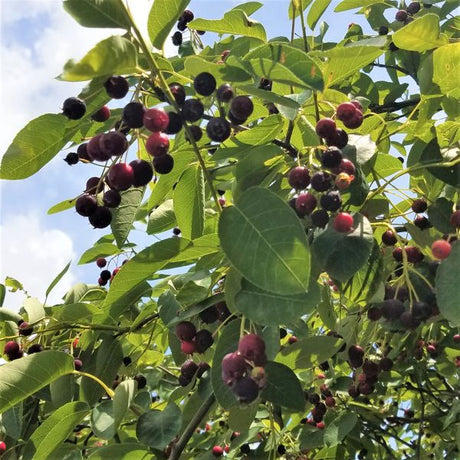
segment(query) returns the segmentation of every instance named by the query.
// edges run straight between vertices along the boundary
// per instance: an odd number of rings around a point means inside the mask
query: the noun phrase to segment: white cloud
[[[46,229],[43,224],[36,215],[17,215],[4,218],[5,223],[0,226],[1,261],[0,270],[0,282],[3,282],[6,276],[13,277],[22,283],[26,291],[32,296],[44,300],[46,289],[55,277],[75,255],[72,241],[63,231],[56,229]],[[52,304],[61,302],[62,297],[75,282],[74,276],[68,271],[51,293],[47,303]],[[5,307],[17,310],[20,306],[24,297],[20,294],[9,294],[5,303]]]

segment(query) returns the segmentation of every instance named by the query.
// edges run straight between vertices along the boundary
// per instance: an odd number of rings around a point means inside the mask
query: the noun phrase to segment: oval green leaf
[[[2,413],[46,386],[58,378],[74,371],[73,357],[66,353],[55,351],[42,351],[44,352],[29,355],[20,359],[9,362],[0,367],[0,413]]]
[[[253,187],[243,192],[233,206],[224,209],[219,220],[219,235],[222,248],[234,267],[253,284],[263,290],[279,294],[298,294],[307,292],[310,279],[310,252],[304,229],[295,214],[283,200],[265,188]]]

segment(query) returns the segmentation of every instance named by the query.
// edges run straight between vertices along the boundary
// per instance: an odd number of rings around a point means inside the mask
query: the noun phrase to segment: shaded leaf
[[[324,435],[324,441],[325,445],[331,447],[336,445],[343,441],[350,431],[354,428],[358,421],[357,415],[351,412],[343,413],[338,417],[333,420],[326,428]]]
[[[88,458],[92,460],[111,460],[115,459],[120,460],[152,460],[158,457],[152,454],[148,448],[139,443],[128,443],[116,444],[96,448],[93,452],[91,452]]]
[[[46,291],[45,295],[46,299],[52,290],[59,282],[69,269],[71,264],[71,260],[63,269],[53,280],[50,284]]]
[[[85,27],[110,28],[120,28],[129,29],[130,25],[130,20],[121,4],[118,0],[64,0],[63,5],[64,9],[81,25]]]
[[[85,251],[80,258],[78,264],[86,264],[91,262],[95,262],[99,257],[104,257],[117,254],[122,251],[114,245],[110,243],[102,243],[100,244],[96,244],[91,248]]]
[[[172,199],[167,199],[163,203],[153,210],[149,216],[147,227],[147,234],[154,234],[163,232],[170,229],[176,225],[176,218],[174,212]]]

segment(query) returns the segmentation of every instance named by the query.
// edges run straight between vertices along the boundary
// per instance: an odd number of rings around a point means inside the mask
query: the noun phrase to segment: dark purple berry
[[[247,364],[245,360],[242,356],[235,352],[229,353],[223,357],[221,366],[222,372],[222,379],[225,384],[230,386],[243,377],[247,370]]]
[[[343,130],[339,128],[337,128],[333,135],[325,138],[326,144],[329,146],[334,146],[340,149],[345,147],[348,143],[348,137],[347,133]]]
[[[202,118],[204,111],[204,107],[202,103],[197,99],[188,99],[183,103],[182,113],[185,119],[190,122],[195,122]]]
[[[141,128],[143,125],[143,119],[146,109],[142,103],[138,102],[129,102],[123,109],[122,116],[122,120],[124,125],[130,128]]]
[[[153,161],[153,165],[155,170],[158,174],[167,174],[172,171],[172,170],[174,166],[174,160],[172,156],[168,154],[165,154],[165,155],[154,157]]]
[[[420,11],[421,6],[419,2],[411,2],[407,7],[407,12],[412,15],[413,15]]]
[[[239,342],[238,348],[238,352],[246,359],[253,362],[257,366],[265,366],[267,359],[265,352],[265,343],[263,339],[256,334],[249,334],[242,337]]]
[[[340,165],[343,157],[342,152],[339,148],[332,146],[325,151],[323,153],[321,157],[321,163],[323,167],[331,169],[336,168]]]
[[[203,133],[202,128],[196,125],[190,125],[188,128],[189,131],[194,142],[198,142],[202,137]],[[186,135],[188,141],[189,140],[190,141],[189,137],[190,136]]]
[[[295,203],[295,207],[297,212],[299,216],[303,216],[311,214],[314,209],[316,208],[317,202],[316,198],[313,194],[309,193],[301,193],[297,198]]]
[[[195,77],[193,84],[195,91],[199,94],[203,96],[208,96],[212,94],[216,88],[216,82],[215,77],[211,74],[207,72],[202,72]]]
[[[110,270],[102,270],[99,276],[102,280],[107,281],[111,279],[112,273],[111,274]]]
[[[82,143],[84,144],[80,144],[77,149],[77,152],[79,159],[87,161],[92,161],[87,152],[87,143]]]
[[[187,9],[186,11],[185,9],[180,19],[186,23],[190,22],[194,19],[194,15],[192,11]]]
[[[387,35],[389,31],[388,27],[386,26],[380,26],[378,32],[379,35]]]
[[[182,40],[183,40],[182,34],[180,31],[176,31],[172,36],[172,42],[174,46],[179,46],[182,44]]]
[[[240,403],[249,403],[255,400],[259,393],[259,388],[256,382],[251,378],[246,376],[235,382],[231,389],[237,398]]]
[[[324,172],[317,172],[312,175],[311,180],[311,185],[314,190],[319,192],[323,192],[329,190],[332,186],[332,181],[331,177],[328,173]]]
[[[181,374],[189,380],[191,380],[197,371],[198,369],[198,365],[192,360],[190,359],[185,361],[182,365],[180,369]]]
[[[251,100],[248,96],[236,96],[232,101],[230,106],[230,110],[236,119],[242,119],[246,120],[252,113],[254,108],[253,104]]]
[[[137,159],[130,162],[129,165],[132,169],[134,173],[134,177],[133,186],[137,187],[146,185],[152,180],[153,176],[153,169],[151,163],[141,159]]]
[[[102,135],[99,140],[100,149],[104,155],[109,156],[119,156],[123,154],[127,150],[128,146],[128,142],[124,134],[118,131],[112,131]]]
[[[310,217],[313,225],[320,228],[325,228],[329,221],[329,216],[327,212],[323,209],[320,209],[313,212]]]
[[[388,320],[395,320],[400,318],[400,316],[404,313],[405,309],[404,304],[398,299],[387,299],[383,301],[381,308],[381,312],[383,317]]]
[[[214,342],[213,336],[212,336],[211,332],[205,329],[197,331],[195,338],[195,342],[196,350],[199,353],[204,353],[207,349],[211,347]]]
[[[174,83],[169,86],[169,88],[176,102],[180,107],[184,104],[185,98],[186,96],[185,91],[183,86],[177,83]]]
[[[138,390],[140,390],[146,387],[147,383],[146,377],[140,374],[138,375],[136,375],[133,379],[137,382],[137,386]]]
[[[422,213],[426,211],[428,206],[427,201],[423,199],[417,199],[413,201],[411,208],[415,213]]]
[[[196,334],[196,329],[193,323],[192,323],[188,321],[183,321],[176,325],[175,330],[176,336],[182,341],[189,341],[193,340]]]
[[[422,230],[424,230],[432,227],[432,225],[428,218],[424,216],[417,216],[414,220],[413,222],[415,226]]]
[[[177,113],[173,112],[167,112],[169,118],[169,122],[167,127],[165,131],[166,134],[177,134],[182,128],[182,122],[181,118]]]
[[[216,96],[218,101],[222,103],[228,103],[234,96],[234,91],[231,85],[229,84],[223,84],[217,89],[217,93]]]
[[[380,308],[376,307],[372,307],[368,310],[367,315],[368,319],[372,321],[377,321],[381,318],[382,314]]]
[[[382,241],[385,245],[389,246],[393,246],[396,244],[397,240],[396,236],[392,230],[386,230],[382,235]]]
[[[91,161],[101,161],[105,162],[105,161],[109,160],[112,155],[110,152],[103,152],[101,148],[100,141],[104,134],[99,134],[90,139],[90,140],[87,144],[87,154]]]
[[[337,191],[331,191],[326,194],[322,195],[320,199],[320,204],[323,209],[327,211],[334,212],[341,208],[342,203],[342,199],[340,193]]]
[[[216,307],[216,306],[212,305],[214,306],[209,307],[198,314],[200,318],[204,323],[209,324],[213,323],[218,320],[219,317],[219,313]]]
[[[290,186],[298,190],[302,190],[306,188],[310,183],[310,176],[309,171],[306,167],[298,166],[290,170],[288,177],[288,182]]]
[[[210,139],[216,142],[222,142],[230,136],[231,130],[230,124],[223,118],[219,117],[215,117],[208,121],[208,123],[206,127],[206,131]]]
[[[74,152],[69,152],[64,159],[64,160],[69,166],[74,165],[78,163],[79,161],[79,157],[78,153]]]
[[[129,164],[125,163],[118,163],[111,166],[108,172],[107,177],[108,180],[112,189],[120,191],[126,190],[133,185],[134,181],[134,170]]]
[[[245,123],[247,119],[245,118],[241,118],[243,119],[238,118],[233,114],[231,110],[227,113],[228,118],[233,125],[241,125]]]
[[[332,138],[335,134],[336,130],[337,130],[335,121],[333,119],[329,118],[323,118],[318,121],[315,128],[316,132],[319,137],[326,138]]]
[[[89,216],[89,221],[92,226],[100,229],[105,228],[110,225],[112,218],[112,214],[109,208],[105,206],[98,206],[94,212]]]
[[[27,353],[28,354],[38,353],[44,350],[44,347],[40,344],[37,343],[32,345],[28,348]]]
[[[97,207],[97,202],[94,196],[88,194],[84,194],[77,199],[75,205],[76,212],[80,215],[86,217],[90,216],[96,211]]]
[[[86,105],[84,101],[76,97],[70,97],[65,100],[63,104],[63,114],[68,118],[72,120],[76,120],[81,119],[84,115],[86,111]]]
[[[187,24],[186,22],[182,20],[182,18],[178,20],[177,26],[178,30],[183,32],[187,28]]]
[[[129,90],[129,83],[124,77],[120,76],[112,76],[104,83],[104,87],[107,93],[111,98],[116,99],[121,99],[125,97]]]
[[[114,189],[110,189],[112,190],[107,190],[103,195],[103,204],[109,208],[115,208],[119,206],[121,202],[121,195],[119,191]]]
[[[396,20],[400,22],[404,22],[407,19],[408,15],[406,10],[400,10],[396,13],[395,18]]]
[[[97,122],[103,122],[107,121],[110,117],[111,113],[109,108],[107,107],[109,106],[103,106],[91,116],[92,120],[96,121]]]

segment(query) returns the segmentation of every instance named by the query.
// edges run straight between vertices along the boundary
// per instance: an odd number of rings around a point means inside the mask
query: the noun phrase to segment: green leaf
[[[147,234],[155,234],[163,232],[170,229],[176,225],[176,219],[173,208],[173,199],[168,199],[159,206],[153,210],[149,216],[147,227]]]
[[[434,227],[438,230],[442,232],[447,234],[456,232],[453,226],[450,222],[450,218],[452,213],[453,206],[453,202],[443,197],[440,198],[436,199],[436,201],[428,207],[427,212],[429,220]]]
[[[108,28],[118,28],[129,29],[130,25],[130,20],[124,8],[119,0],[64,0],[63,5],[64,9],[81,25],[85,27]]]
[[[89,412],[88,404],[78,401],[76,402],[71,402],[59,408],[36,429],[28,441],[24,449],[24,460],[32,459],[37,460],[44,460],[52,458],[54,453],[72,432],[76,425],[82,421]]]
[[[267,40],[265,30],[262,24],[248,17],[244,11],[238,9],[234,9],[225,13],[223,19],[218,20],[196,19],[188,23],[188,27],[195,30],[201,30],[215,32],[221,34],[228,34],[246,36],[259,39],[265,42]]]
[[[275,93],[258,88],[252,85],[239,85],[238,87],[242,92],[250,94],[259,98],[264,101],[273,103],[281,106],[288,107],[295,110],[295,111],[299,110],[300,106],[298,102],[288,97],[282,96]]]
[[[100,403],[92,410],[91,417],[91,427],[97,437],[105,440],[109,440],[113,438],[116,432],[114,424],[113,407],[113,400],[107,400]]]
[[[287,203],[266,188],[252,187],[243,192],[233,206],[224,209],[219,219],[219,235],[222,248],[234,267],[248,280],[261,289],[278,294],[298,294],[307,292],[310,279],[310,253],[304,230],[299,220]]]
[[[416,19],[400,29],[392,35],[392,41],[397,47],[405,50],[412,51],[422,52],[448,44],[447,36],[440,35],[439,16],[432,13],[428,13]]]
[[[204,206],[205,196],[203,173],[199,164],[193,164],[186,169],[180,178],[174,190],[174,211],[177,221],[178,226],[182,233],[183,237],[192,240],[202,236],[205,222]]]
[[[99,308],[93,305],[86,303],[76,303],[74,304],[66,304],[62,306],[52,307],[51,311],[53,318],[62,322],[66,322],[71,323],[78,322],[90,317],[99,311]]]
[[[6,289],[5,285],[0,283],[0,307],[2,307],[4,302],[6,293]]]
[[[21,437],[23,425],[23,404],[21,403],[13,407],[2,413],[2,426],[7,436],[11,437],[15,440],[19,440]]]
[[[292,369],[301,370],[310,369],[331,358],[343,346],[343,340],[330,336],[314,336],[299,340],[286,348],[281,349],[276,358],[276,361],[286,365]]]
[[[136,393],[137,387],[137,381],[130,379],[122,382],[118,385],[115,391],[113,399],[113,409],[114,427],[115,433],[118,428],[130,406]]]
[[[59,282],[69,269],[71,264],[71,261],[69,261],[69,262],[63,269],[53,280],[50,284],[46,291],[45,295],[46,299],[52,290]]]
[[[0,168],[0,179],[6,179],[13,180],[26,178],[32,175],[38,171],[46,164],[63,148],[67,141],[65,134],[66,128],[67,120],[63,115],[57,114],[45,114],[31,121],[18,133],[2,158]]]
[[[55,351],[42,351],[44,352],[29,355],[18,360],[8,362],[0,367],[0,413],[2,413],[30,396],[61,376],[74,372],[73,357],[66,353]]]
[[[460,58],[460,43],[451,43],[434,50],[433,55],[433,82],[437,84],[440,88],[442,93],[455,98],[460,99],[460,88],[458,84],[458,76],[460,72],[459,66]]]
[[[369,256],[367,263],[363,265],[361,269],[340,289],[347,298],[355,303],[366,302],[374,295],[383,279],[383,261],[378,243],[374,240],[372,251]]]
[[[126,308],[125,298],[131,290],[138,286],[167,264],[171,260],[191,243],[185,239],[179,238],[170,238],[154,244],[146,248],[129,260],[127,264],[123,265],[121,269],[114,278],[111,284],[110,289],[104,301],[103,306],[106,312],[107,317],[117,321],[119,316]]]
[[[174,26],[191,0],[154,0],[153,4],[148,17],[148,22],[147,24],[149,37],[154,47],[160,50],[163,49],[164,43]]]
[[[402,164],[400,160],[389,154],[379,154],[374,156],[370,163],[375,173],[377,178],[383,178],[391,175],[402,170]]]
[[[23,305],[24,310],[27,312],[28,318],[29,323],[35,323],[45,319],[46,313],[42,303],[38,299],[34,297],[29,297],[24,300]]]
[[[15,312],[5,308],[0,308],[0,320],[1,322],[6,321],[12,321],[16,323],[18,323],[18,321],[23,320],[22,316]]]
[[[169,403],[163,411],[153,410],[146,412],[139,417],[136,428],[136,435],[141,442],[153,448],[162,449],[168,445],[179,432],[182,422],[182,413],[177,405]]]
[[[260,9],[263,5],[262,3],[253,1],[243,3],[239,4],[232,9],[238,9],[244,11],[248,16],[254,13]]]
[[[236,398],[232,392],[222,379],[222,367],[221,365],[223,357],[227,354],[237,350],[240,336],[240,323],[237,319],[227,324],[220,335],[215,350],[213,360],[213,364],[211,368],[211,383],[216,399],[220,406],[227,410],[234,406],[239,404]]]
[[[460,244],[457,242],[452,245],[452,249],[450,255],[444,260],[441,263],[437,270],[436,277],[436,281],[437,303],[441,314],[455,326],[460,326],[460,317],[458,309],[460,296],[460,284],[458,281],[458,275],[460,272]]]
[[[311,313],[319,303],[321,299],[318,283],[312,278],[309,284],[307,293],[292,295],[281,295],[265,291],[258,288],[243,278],[241,284],[241,289],[236,296],[236,308],[249,319],[261,325],[274,325],[287,324],[294,321],[304,315]]]
[[[345,0],[341,2],[340,2],[334,10],[335,12],[339,12],[346,11],[352,9],[358,8],[362,8],[375,4],[381,3],[385,3],[385,0]]]
[[[82,255],[78,263],[79,264],[85,264],[93,262],[97,260],[97,258],[102,257],[118,254],[122,251],[114,245],[110,243],[103,243],[99,244],[96,244],[91,248],[85,251]]]
[[[324,442],[326,446],[331,447],[335,446],[344,440],[346,436],[350,433],[357,423],[358,419],[357,415],[351,412],[346,412],[348,413],[343,413],[338,417],[333,420],[326,428],[324,435]]]
[[[310,88],[318,90],[323,90],[323,82],[321,70],[317,64],[305,52],[286,43],[272,42],[261,46],[251,51],[244,57],[244,61],[251,65],[254,74],[278,82],[303,88]]]
[[[306,403],[304,393],[300,382],[292,370],[288,367],[279,363],[270,361],[265,365],[266,381],[266,385],[261,394],[261,398],[265,399],[273,403],[293,410],[297,412],[301,412],[305,410]]]
[[[10,277],[7,276],[5,279],[5,286],[9,288],[10,288],[10,292],[15,292],[18,290],[24,291],[23,285],[17,279]]]
[[[139,443],[132,443],[126,443],[116,444],[95,448],[88,457],[90,460],[115,460],[113,459],[122,460],[152,460],[158,457],[152,454],[148,448]]]
[[[119,206],[112,210],[112,214],[111,229],[119,248],[121,248],[125,242],[132,228],[135,217],[144,195],[145,187],[130,187],[128,190],[121,192],[121,202]]]
[[[112,336],[108,335],[104,335],[100,345],[95,352],[96,356],[88,356],[86,360],[83,355],[82,359],[84,366],[83,370],[88,373],[92,374],[98,378],[110,387],[111,386],[123,359],[123,352],[120,342]],[[80,398],[88,402],[91,406],[95,404],[104,393],[105,391],[101,385],[92,379],[83,376],[80,386]]]
[[[375,61],[375,59],[384,53],[384,49],[374,46],[360,46],[358,41],[356,45],[343,47],[339,46],[333,48],[327,51],[313,51],[308,54],[317,62],[324,77],[324,86],[328,88],[342,81],[367,65]]]
[[[331,0],[315,0],[313,4],[309,10],[307,18],[307,23],[312,31],[315,28],[319,20],[331,2]]]
[[[460,165],[458,162],[456,165],[449,167],[426,167],[429,173],[444,182],[455,187],[460,187]],[[436,139],[434,139],[429,143],[428,143],[422,152],[419,161],[421,163],[427,163],[429,164],[434,162],[439,163],[445,161],[442,155]]]
[[[367,261],[372,250],[373,244],[373,234],[371,226],[368,220],[360,214],[353,215],[354,223],[354,230],[349,233],[340,233],[334,230],[332,223],[329,223],[325,231],[318,236],[313,242],[312,249],[318,261],[321,261],[323,269],[333,278],[338,280],[344,282],[351,278]]]
[[[247,405],[237,405],[233,406],[229,409],[228,422],[229,429],[242,433],[246,433],[249,429],[257,413],[259,405],[256,400],[255,403]]]
[[[64,66],[63,72],[58,78],[66,81],[84,81],[93,79],[95,77],[106,75],[131,73],[136,72],[137,62],[137,52],[135,47],[132,42],[120,36],[112,36],[100,42],[92,49],[78,62],[70,59]]]
[[[50,383],[49,387],[51,398],[52,406],[56,409],[70,402],[74,399],[75,393],[75,376],[71,374],[67,374]]]
[[[76,201],[76,199],[69,199],[60,202],[48,209],[47,214],[50,215],[54,214],[70,209],[74,208]]]

